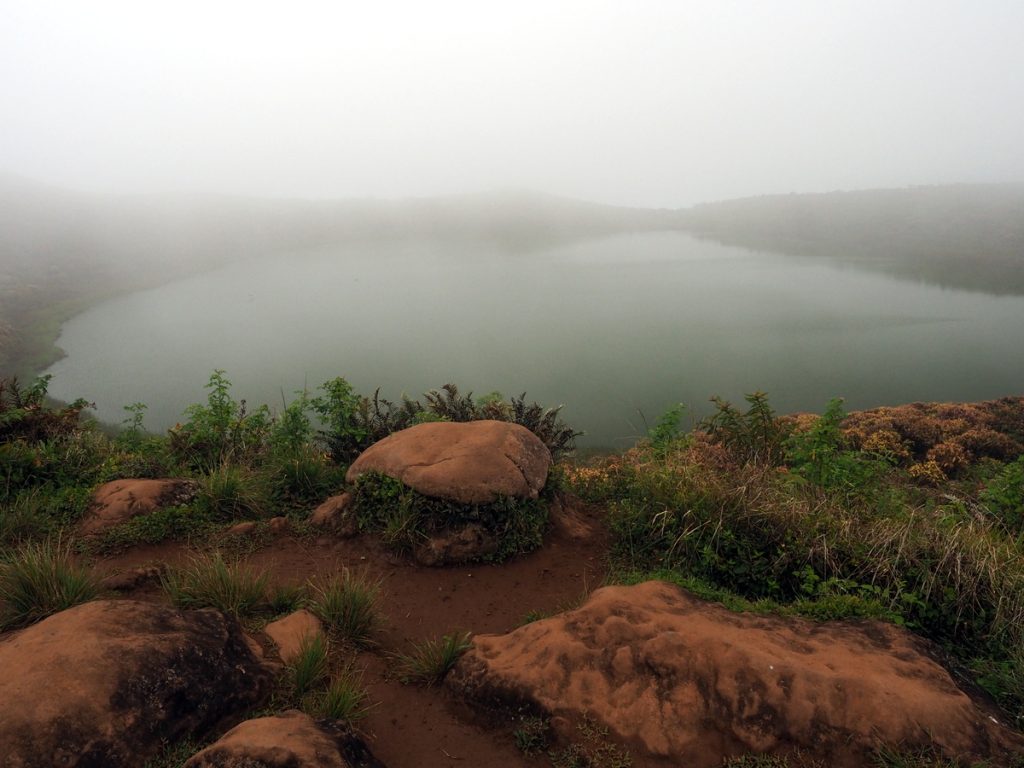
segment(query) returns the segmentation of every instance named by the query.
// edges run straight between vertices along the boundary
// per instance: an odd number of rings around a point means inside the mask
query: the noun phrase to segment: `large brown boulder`
[[[92,602],[65,610],[0,642],[0,766],[139,767],[160,750],[162,743],[203,732],[259,703],[272,687],[272,674],[261,664],[236,621],[212,609],[186,612],[158,604],[124,600]]]
[[[517,424],[491,420],[468,422],[437,422],[421,424],[395,433],[372,445],[357,458],[348,471],[346,478],[351,484],[366,472],[377,471],[394,478],[424,495],[467,504],[486,504],[496,501],[499,496],[537,498],[546,481],[552,456],[543,442],[527,429]]]
[[[307,715],[292,709],[280,716],[263,717],[243,722],[210,746],[195,755],[185,763],[185,768],[323,768],[385,768],[374,759],[362,741],[349,730],[335,721],[315,721]]]
[[[189,502],[196,494],[199,485],[193,480],[171,478],[167,479],[125,479],[112,481],[101,486],[94,492],[91,506],[81,525],[80,531],[87,536],[97,534],[137,516],[147,514],[164,507],[175,506]]]
[[[546,713],[565,738],[573,738],[571,724],[588,715],[607,728],[614,739],[628,744],[635,754],[690,766],[719,766],[723,759],[749,752],[782,754],[797,749],[832,766],[868,765],[870,751],[880,745],[910,749],[933,745],[951,757],[1002,760],[1010,752],[1024,749],[1024,738],[998,723],[998,715],[963,692],[945,669],[932,658],[929,645],[905,630],[879,622],[818,624],[805,620],[737,613],[697,599],[669,583],[649,582],[635,586],[598,589],[581,608],[522,627],[508,634],[479,636],[445,681],[460,697],[484,706],[497,701]]]

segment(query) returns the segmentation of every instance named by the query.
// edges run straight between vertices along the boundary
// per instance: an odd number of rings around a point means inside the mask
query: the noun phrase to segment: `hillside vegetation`
[[[999,294],[1024,294],[1024,185],[957,185],[810,194],[774,195],[703,204],[681,213],[681,223],[696,235],[731,245],[792,255],[823,258],[948,287],[979,290]]]
[[[611,531],[611,583],[633,583],[653,578],[669,580],[736,610],[803,615],[817,620],[873,618],[902,625],[938,643],[962,678],[988,691],[1020,726],[1024,706],[1024,397],[973,404],[919,404],[845,414],[838,399],[819,415],[776,416],[763,393],[754,393],[742,409],[716,399],[716,412],[687,434],[680,429],[681,407],[666,413],[648,437],[628,452],[579,464],[565,457],[575,433],[551,409],[495,394],[475,399],[451,386],[396,404],[353,392],[344,379],[334,379],[313,393],[303,393],[278,413],[236,402],[224,373],[216,372],[208,383],[209,401],[189,408],[180,424],[165,435],[147,435],[140,427],[144,405],[131,406],[122,432],[110,438],[83,417],[84,400],[56,410],[44,405],[45,379],[27,387],[6,380],[0,393],[0,541],[5,563],[0,571],[4,624],[16,626],[97,594],[95,585],[76,571],[71,558],[94,557],[136,546],[174,540],[231,546],[233,525],[254,522],[259,542],[271,517],[287,517],[296,535],[306,535],[310,509],[345,487],[345,469],[362,448],[396,430],[422,421],[491,418],[515,421],[534,431],[560,459],[545,494],[570,491],[600,509]],[[195,490],[192,497],[94,536],[82,536],[80,525],[96,487],[115,478],[186,478]],[[356,487],[357,523],[402,553],[416,536],[416,504],[400,489],[367,494]],[[529,507],[530,534],[511,541],[502,558],[537,546],[546,515]],[[50,572],[55,582],[42,591],[30,578]],[[459,509],[458,514],[489,515],[492,511]]]

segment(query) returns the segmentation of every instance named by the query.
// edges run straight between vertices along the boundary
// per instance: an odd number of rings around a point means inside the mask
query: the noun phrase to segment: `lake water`
[[[633,442],[669,405],[685,402],[695,417],[709,413],[711,394],[740,402],[743,393],[764,389],[778,411],[821,410],[832,396],[844,396],[849,409],[914,401],[986,399],[1024,392],[1024,299],[945,289],[817,260],[780,257],[724,246],[678,233],[646,233],[525,251],[440,244],[369,245],[241,263],[100,304],[68,322],[58,341],[68,356],[50,368],[54,396],[94,400],[102,420],[120,422],[124,405],[138,401],[148,403],[147,427],[160,430],[176,423],[187,404],[206,399],[203,386],[214,368],[226,369],[236,396],[277,406],[295,391],[342,374],[364,394],[379,386],[383,396],[415,395],[453,380],[463,391],[521,393],[548,405],[563,403],[565,420],[587,433],[580,445],[621,448]]]

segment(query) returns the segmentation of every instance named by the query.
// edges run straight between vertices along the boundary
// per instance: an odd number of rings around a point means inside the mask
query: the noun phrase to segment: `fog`
[[[155,3],[3,0],[0,6],[0,169],[61,187],[100,192],[193,192],[272,197],[344,198],[421,196],[513,187],[620,205],[670,207],[746,195],[1024,179],[1024,107],[1022,103],[1024,5],[1013,0],[872,2],[601,2]]]

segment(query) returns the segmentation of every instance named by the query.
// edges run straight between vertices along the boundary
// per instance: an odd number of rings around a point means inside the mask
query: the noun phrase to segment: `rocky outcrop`
[[[319,636],[323,636],[323,629],[320,620],[306,609],[300,609],[283,618],[267,624],[264,631],[277,647],[280,658],[287,664],[297,658],[304,642]]]
[[[166,743],[203,732],[261,702],[272,686],[272,675],[255,655],[237,622],[212,609],[187,612],[141,601],[95,601],[63,611],[0,642],[0,766],[140,767]]]
[[[1000,724],[997,715],[965,694],[930,653],[931,647],[905,630],[882,623],[813,623],[805,620],[737,613],[697,599],[669,583],[649,582],[632,587],[609,587],[596,591],[582,608],[524,626],[507,635],[479,635],[445,681],[460,697],[484,706],[498,701],[548,714],[571,740],[573,722],[592,717],[634,752],[684,765],[718,767],[724,758],[745,753],[786,753],[796,749],[831,766],[867,765],[869,752],[881,744],[908,750],[931,745],[954,758],[992,759],[996,765],[1011,751],[1024,750],[1024,738]]]
[[[356,535],[358,528],[357,520],[352,510],[352,495],[348,493],[342,493],[328,498],[315,509],[310,517],[309,522],[312,526],[330,531],[343,538],[347,538]]]
[[[95,535],[137,516],[150,513],[158,509],[187,503],[193,499],[198,489],[197,483],[191,480],[173,478],[169,479],[127,479],[112,481],[101,486],[94,492],[91,506],[81,525],[80,531],[85,535]]]
[[[551,461],[550,452],[540,439],[527,429],[517,424],[491,420],[460,423],[448,422],[425,423],[394,433],[371,446],[359,456],[349,469],[346,480],[351,483],[367,472],[376,471],[394,478],[424,495],[466,504],[489,504],[501,497],[537,498],[546,481]]]
[[[185,763],[185,768],[324,768],[385,768],[382,764],[374,759],[362,741],[339,723],[332,721],[316,721],[299,711],[291,710],[280,716],[258,718],[244,722],[233,729],[213,744],[195,755]]]

